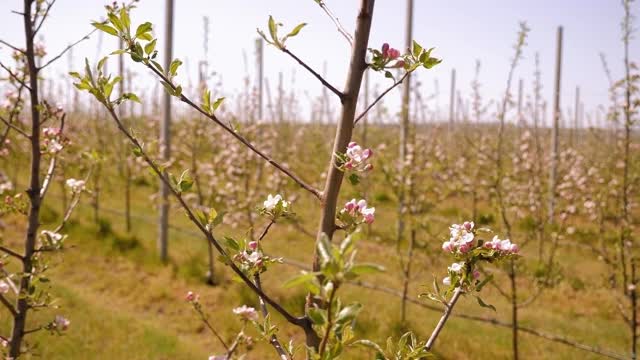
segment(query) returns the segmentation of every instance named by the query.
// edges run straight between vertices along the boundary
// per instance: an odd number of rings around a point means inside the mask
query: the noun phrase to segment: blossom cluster
[[[294,215],[291,209],[291,203],[287,201],[279,194],[273,195],[269,194],[267,198],[263,203],[263,206],[259,210],[260,213],[268,217],[274,221],[280,217],[289,217]]]
[[[60,128],[47,127],[43,129],[43,136],[42,147],[41,151],[52,155],[56,154],[61,151],[68,142],[68,139],[62,136],[62,132]]]
[[[476,225],[472,222],[465,222],[462,224],[453,224],[450,228],[450,239],[442,244],[442,249],[447,252],[454,253],[458,252],[462,254],[468,253],[472,249],[475,239],[474,226]]]
[[[364,223],[369,224],[373,223],[375,219],[375,207],[369,207],[365,199],[357,200],[355,198],[345,203],[345,204],[338,214],[338,220],[342,223],[341,226],[349,232],[353,231],[359,225]]]
[[[243,305],[241,306],[233,309],[233,313],[237,315],[241,318],[246,321],[257,321],[258,319],[258,314],[255,308],[246,306],[247,305]]]
[[[350,142],[347,147],[345,155],[345,161],[343,166],[344,170],[347,170],[359,172],[365,172],[369,171],[373,169],[373,165],[367,162],[373,154],[372,150],[368,148],[364,148],[355,142]]]
[[[79,180],[72,178],[70,178],[66,180],[66,186],[69,187],[74,194],[79,193],[85,190],[85,186],[86,184],[84,180]]]
[[[391,47],[388,43],[384,43],[380,50],[374,49],[370,49],[370,51],[373,55],[372,62],[370,65],[375,71],[391,68],[405,68],[405,62],[401,55],[400,51],[396,49]]]
[[[484,231],[488,232],[491,230],[485,229],[476,229],[475,224],[469,221],[461,224],[454,224],[450,226],[450,238],[442,244],[443,251],[452,254],[456,261],[448,267],[448,276],[443,279],[443,284],[451,288],[460,287],[467,291],[475,288],[477,292],[482,287],[480,279],[480,274],[477,269],[477,263],[481,261],[493,262],[499,261],[518,256],[519,250],[518,245],[513,243],[508,239],[501,240],[498,236],[494,236],[492,240],[488,241],[481,239],[478,233]]]

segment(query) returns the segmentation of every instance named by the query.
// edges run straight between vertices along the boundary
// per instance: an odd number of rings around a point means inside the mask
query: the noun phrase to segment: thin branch
[[[319,0],[315,2],[319,3],[318,4],[322,9],[329,17],[336,26],[338,31],[342,34],[351,46],[353,46],[353,38],[350,33],[346,30],[340,22],[338,18],[334,15],[322,0]]]
[[[18,78],[18,76],[12,72],[10,68],[6,66],[0,60],[0,67],[1,67],[9,73],[10,77],[11,77],[17,81],[18,83],[26,88],[31,91],[31,89],[22,79]]]
[[[5,41],[0,39],[0,44],[3,44],[9,47],[13,50],[19,52],[23,54],[25,54],[27,53],[23,50],[17,47],[12,45],[9,43]]]
[[[274,348],[279,355],[282,360],[286,360],[290,359],[290,357],[287,352],[286,352],[277,338],[278,337],[274,334],[270,337],[269,342]],[[259,302],[261,311],[264,318],[265,318],[269,315],[267,306],[263,298],[259,296]],[[262,290],[260,276],[257,272],[254,276],[255,285],[258,289]],[[264,232],[265,236],[269,228],[273,222],[271,222],[267,227]]]
[[[11,122],[10,122],[4,118],[5,117],[0,116],[0,121],[2,121],[7,127],[12,129],[19,133],[21,135],[28,139],[30,139],[30,135],[25,132],[25,131],[21,129]]]
[[[409,76],[410,72],[406,72],[400,79],[388,88],[377,97],[362,113],[355,118],[354,123],[354,128],[358,121],[360,120],[389,92],[393,89],[399,85]]]
[[[4,252],[9,255],[14,257],[22,261],[24,258],[23,256],[4,246],[0,246],[0,251]]]
[[[453,309],[459,298],[463,293],[462,287],[456,288],[454,293],[448,304],[447,304],[444,312],[436,327],[429,338],[425,347],[429,352],[438,336],[444,327]]]
[[[16,310],[10,302],[1,294],[0,295],[0,301],[11,313],[14,317],[17,315],[17,311]]]
[[[33,333],[40,331],[44,329],[44,327],[40,326],[39,327],[32,329],[23,331],[25,335]]]
[[[294,59],[303,67],[307,70],[315,77],[326,87],[339,97],[342,102],[345,96],[345,94],[340,91],[332,85],[319,74],[294,54],[286,48],[281,48],[282,51],[290,56]]]
[[[223,257],[230,258],[230,257],[211,232],[201,223],[200,223],[195,215],[180,193],[173,187],[163,171],[161,171],[153,160],[147,154],[140,143],[123,125],[115,111],[112,105],[105,105],[110,114],[116,123],[119,129],[131,142],[135,146],[139,149],[142,157],[164,184],[166,184],[173,195],[185,211],[187,216],[206,237]],[[240,270],[234,262],[230,261],[228,265],[240,278],[249,288],[263,299],[279,313],[290,323],[300,327],[308,334],[317,336],[311,325],[311,321],[305,317],[295,317],[274,300],[268,296],[252,282],[242,270]]]
[[[40,22],[35,29],[33,33],[34,38],[44,23],[50,11],[54,4],[55,4],[56,0],[52,0],[48,5],[40,21]]]
[[[255,147],[254,145],[241,135],[235,131],[229,126],[225,124],[213,114],[209,114],[183,94],[180,95],[180,100],[189,105],[203,115],[217,124],[260,157],[293,180],[304,189],[311,193],[320,200],[322,199],[322,195],[320,191],[314,188],[292,172],[287,168],[276,161],[268,155]],[[177,88],[166,76],[150,65],[145,65],[151,70],[174,90]]]
[[[99,29],[95,28],[87,34],[85,35],[80,39],[73,43],[69,45],[64,49],[56,56],[51,59],[46,63],[38,68],[39,71],[42,70],[57,60],[61,57],[68,51],[75,46],[85,40],[89,39],[89,37]]]

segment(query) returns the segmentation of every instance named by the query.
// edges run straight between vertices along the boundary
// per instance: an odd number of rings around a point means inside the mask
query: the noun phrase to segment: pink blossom
[[[355,199],[353,199],[351,200],[345,204],[344,209],[347,212],[351,214],[353,214],[354,210],[358,207],[357,203]]]
[[[256,241],[252,241],[248,243],[248,245],[249,249],[254,250],[256,250],[258,246],[258,243]]]
[[[67,330],[70,324],[69,320],[60,315],[56,315],[53,324],[56,329],[63,331]]]
[[[185,297],[186,300],[190,302],[197,302],[199,299],[199,295],[191,291],[188,291]]]
[[[449,241],[447,241],[443,243],[442,248],[444,251],[449,252],[453,252],[455,248],[453,243]]]
[[[239,316],[245,320],[257,321],[258,319],[258,315],[256,310],[252,307],[248,307],[245,305],[240,306],[242,307],[238,307],[233,309],[233,313]]]
[[[399,57],[400,55],[400,54],[399,50],[392,48],[390,48],[387,53],[390,60],[393,60]]]
[[[386,58],[388,56],[388,52],[390,47],[388,43],[384,43],[381,48],[382,56]]]
[[[5,294],[9,291],[10,287],[8,283],[3,280],[0,280],[0,294]]]

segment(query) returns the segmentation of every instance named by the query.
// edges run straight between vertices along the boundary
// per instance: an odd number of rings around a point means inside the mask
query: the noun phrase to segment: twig
[[[14,257],[22,261],[24,258],[23,256],[4,246],[0,246],[0,251],[2,251],[9,255]]]
[[[17,47],[12,45],[9,43],[5,41],[0,39],[0,44],[3,44],[9,47],[13,50],[19,52],[23,54],[25,54],[27,53],[23,50]]]
[[[19,84],[23,86],[29,90],[31,90],[31,89],[22,79],[18,78],[18,76],[12,72],[10,68],[6,66],[0,60],[0,67],[1,67],[6,71],[9,73],[10,77],[11,77],[16,80]]]
[[[427,342],[425,348],[430,351],[438,336],[444,327],[452,311],[460,296],[462,295],[463,291],[461,287],[457,287],[454,292],[453,296],[449,302],[446,306],[444,313],[439,321],[437,325]]]
[[[7,127],[12,129],[19,133],[21,135],[28,139],[30,139],[30,135],[15,125],[4,118],[5,117],[0,116],[0,121],[2,121]]]
[[[410,72],[406,72],[400,79],[380,94],[364,111],[355,118],[354,123],[354,128],[358,121],[360,120],[367,114],[369,110],[375,106],[386,94],[399,85],[409,76]]]
[[[277,337],[274,333],[270,338],[269,342],[274,348],[279,355],[282,360],[286,360],[290,359],[290,357],[287,352],[286,352],[277,338]],[[267,306],[264,300],[259,295],[259,302],[261,311],[264,318],[265,318],[269,315]],[[254,274],[254,279],[256,287],[261,290],[261,282],[259,273]],[[267,234],[266,233],[273,222],[271,222],[265,230],[263,234]]]
[[[180,194],[171,184],[164,172],[160,170],[154,161],[147,154],[140,143],[123,125],[115,111],[113,106],[105,104],[109,113],[116,123],[118,128],[131,142],[135,147],[139,149],[142,157],[164,184],[166,184],[173,195],[185,211],[187,216],[206,237],[223,257],[230,258],[230,257],[214,236],[203,224],[198,221],[196,216]],[[318,337],[312,327],[311,321],[306,317],[295,317],[274,300],[268,296],[251,281],[237,266],[234,262],[230,261],[228,265],[240,278],[249,288],[263,299],[279,313],[290,323],[303,329],[308,336]]]
[[[290,56],[294,59],[303,67],[307,70],[315,77],[326,87],[339,97],[342,102],[344,100],[345,94],[340,91],[332,85],[319,74],[294,54],[286,48],[281,48],[282,51]]]
[[[17,311],[16,310],[10,302],[1,294],[0,295],[0,301],[11,313],[14,317],[17,315]]]
[[[64,49],[56,56],[51,59],[46,63],[38,68],[39,71],[45,68],[57,60],[61,57],[68,51],[75,46],[81,42],[88,39],[92,34],[98,30],[99,29],[95,28],[86,35],[85,35],[80,39],[73,43],[69,45]]]
[[[337,17],[333,15],[333,14],[330,10],[326,5],[323,0],[317,0],[318,5],[322,8],[322,9],[330,18],[336,26],[338,30],[345,38],[349,43],[352,47],[353,45],[353,38],[350,33],[346,31],[346,30],[340,22]]]
[[[270,164],[293,180],[304,189],[311,193],[320,200],[322,199],[322,193],[308,184],[290,170],[276,161],[268,155],[255,147],[254,145],[241,135],[235,131],[229,126],[225,124],[213,114],[209,114],[193,102],[182,93],[180,100],[189,105],[200,113],[220,126],[226,131],[246,146],[253,152],[265,160]],[[145,65],[151,70],[174,90],[177,88],[166,76],[150,65]]]

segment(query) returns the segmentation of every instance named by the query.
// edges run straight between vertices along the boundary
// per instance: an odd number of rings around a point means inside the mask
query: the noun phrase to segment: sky
[[[435,47],[433,54],[444,61],[431,70],[421,69],[418,74],[425,97],[435,93],[435,82],[439,85],[439,95],[429,106],[439,106],[443,118],[447,116],[451,70],[456,69],[457,87],[463,97],[470,96],[476,60],[481,61],[480,80],[484,100],[497,99],[504,93],[513,48],[520,22],[525,20],[531,29],[524,52],[524,59],[516,70],[513,91],[517,90],[517,79],[523,79],[525,95],[531,95],[534,69],[534,54],[539,52],[544,100],[552,104],[557,26],[564,28],[561,104],[565,112],[574,105],[575,88],[579,86],[586,113],[593,113],[597,106],[608,103],[608,85],[599,54],[605,54],[615,79],[623,77],[623,53],[620,22],[624,12],[619,0],[451,0],[447,1],[415,0],[413,38],[426,47]],[[175,0],[174,56],[184,61],[181,80],[187,84],[186,71],[195,82],[198,62],[204,58],[203,16],[210,18],[209,57],[210,68],[222,76],[222,88],[213,86],[213,94],[231,95],[241,92],[247,73],[254,80],[254,47],[257,27],[266,29],[268,16],[273,15],[287,30],[302,22],[308,23],[299,36],[288,41],[288,48],[320,73],[326,61],[326,79],[339,88],[343,88],[347,71],[350,47],[323,11],[311,0]],[[50,57],[91,30],[90,21],[104,18],[103,0],[58,0],[43,32]],[[321,93],[322,85],[290,58],[272,47],[266,46],[264,54],[265,76],[274,94],[279,72],[283,73],[286,90],[300,94],[303,111],[308,108],[308,99]],[[375,8],[369,47],[377,47],[386,42],[397,48],[404,49],[406,2],[397,0],[377,0]],[[105,34],[101,40],[95,35],[74,48],[74,61],[70,65],[66,55],[44,75],[56,80],[65,90],[70,79],[63,74],[70,68],[80,69],[85,56],[92,62],[118,48],[115,38]],[[21,18],[9,10],[20,10],[20,0],[1,0],[3,5],[0,11],[0,39],[24,46]],[[164,0],[142,0],[131,15],[133,24],[151,21],[161,45],[164,38]],[[354,30],[358,6],[358,0],[325,0],[347,30]],[[133,88],[143,93],[154,86],[154,80],[137,64],[127,61],[139,75]],[[401,94],[393,90],[385,101],[391,112],[396,113]],[[637,34],[630,48],[631,60],[640,62],[640,39]],[[371,82],[383,90],[391,81],[378,74],[371,74]],[[0,46],[0,60],[6,61],[10,49]],[[632,4],[632,12],[640,17],[640,1]]]

